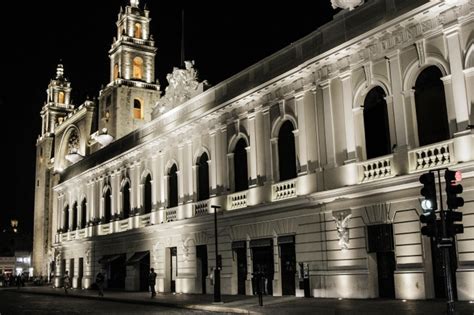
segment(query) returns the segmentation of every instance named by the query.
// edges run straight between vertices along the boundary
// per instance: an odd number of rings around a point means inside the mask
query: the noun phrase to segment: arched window
[[[85,228],[87,225],[87,205],[86,198],[84,198],[81,203],[81,210],[82,208],[81,217],[81,229]]]
[[[279,180],[282,181],[288,180],[297,177],[296,166],[295,141],[293,132],[294,128],[291,122],[287,120],[281,125],[278,136],[278,152],[279,162],[278,160],[279,168]]]
[[[124,185],[122,187],[122,217],[125,218],[129,218],[130,214],[130,185],[128,181],[125,181]]]
[[[208,159],[208,155],[204,152],[201,156],[197,164],[198,168],[198,201],[205,200],[209,199],[209,174]]]
[[[113,76],[114,80],[117,80],[119,77],[119,67],[118,63],[115,63],[114,66]]]
[[[418,128],[419,145],[422,146],[445,140],[450,138],[445,97],[445,93],[443,83],[441,80],[442,74],[440,70],[434,66],[430,66],[422,71],[417,78],[415,86],[415,95],[417,122]]]
[[[143,59],[139,57],[135,57],[133,60],[133,78],[136,79],[142,79],[143,75]]]
[[[65,99],[65,95],[63,91],[60,91],[58,94],[58,103],[63,104],[64,104]]]
[[[177,172],[177,168],[176,164],[173,164],[169,171],[168,176],[169,176],[168,197],[168,206],[169,208],[176,207],[178,204],[178,183]]]
[[[107,223],[111,221],[111,192],[109,188],[108,187],[103,196],[104,200],[104,217],[105,223]]]
[[[142,25],[139,23],[135,23],[134,28],[134,37],[140,39],[142,38]]]
[[[144,212],[146,213],[150,213],[152,210],[152,189],[151,176],[149,173],[145,179],[144,186]]]
[[[235,192],[246,190],[248,189],[248,178],[247,159],[246,142],[242,137],[237,143],[234,150],[234,168],[235,188]]]
[[[143,110],[142,101],[139,99],[134,99],[133,117],[136,119],[143,119]]]
[[[78,226],[77,225],[78,211],[77,207],[77,203],[76,201],[73,205],[72,210],[72,217],[71,230],[76,230]]]
[[[64,217],[63,226],[63,232],[67,232],[69,229],[69,205],[66,205],[66,206],[63,211],[63,219]]]
[[[385,91],[380,87],[378,86],[371,89],[366,96],[364,102],[363,115],[364,119],[365,141],[367,159],[373,158],[389,154],[391,153],[390,133],[388,119],[387,104],[385,100]]]

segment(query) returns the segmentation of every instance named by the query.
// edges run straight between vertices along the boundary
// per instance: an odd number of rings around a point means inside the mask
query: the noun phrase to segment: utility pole
[[[220,257],[218,253],[218,239],[217,218],[217,211],[222,207],[215,205],[211,205],[211,207],[214,211],[214,221],[215,243],[215,251],[216,267],[214,271],[214,303],[222,303],[221,296],[221,287],[220,279],[221,261]]]

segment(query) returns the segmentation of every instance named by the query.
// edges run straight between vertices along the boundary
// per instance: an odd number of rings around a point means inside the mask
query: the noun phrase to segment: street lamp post
[[[211,205],[211,209],[212,207],[214,211],[214,220],[215,242],[215,251],[216,267],[214,273],[214,303],[220,303],[222,302],[221,298],[220,277],[221,261],[218,252],[218,240],[217,219],[217,210],[221,208],[220,206],[215,205]]]

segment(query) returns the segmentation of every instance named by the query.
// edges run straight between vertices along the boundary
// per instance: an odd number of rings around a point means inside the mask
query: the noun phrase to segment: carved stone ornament
[[[91,254],[91,250],[92,249],[88,248],[85,253],[86,259],[86,265],[89,265],[90,263]]]
[[[340,247],[343,251],[348,249],[349,241],[349,231],[348,227],[350,222],[351,215],[350,211],[346,210],[345,211],[341,211],[333,212],[333,216],[335,220],[336,224],[336,229]]]
[[[331,0],[332,7],[335,9],[337,8],[353,10],[354,8],[363,4],[364,2],[364,0]]]
[[[197,71],[194,67],[194,61],[185,61],[185,69],[180,69],[174,66],[173,72],[168,74],[167,77],[168,85],[165,90],[165,95],[158,101],[157,106],[160,112],[171,109],[185,102],[195,96],[204,91],[204,86],[207,85],[207,81],[202,82],[198,82],[198,75]]]

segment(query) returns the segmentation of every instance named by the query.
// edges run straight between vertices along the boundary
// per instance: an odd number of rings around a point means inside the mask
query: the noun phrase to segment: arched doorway
[[[293,132],[294,128],[291,122],[287,120],[284,122],[279,131],[278,138],[278,154],[279,162],[278,160],[279,168],[279,180],[282,181],[288,180],[297,177],[296,164],[295,140]]]
[[[130,185],[128,180],[126,180],[122,188],[122,214],[123,218],[129,218],[130,214],[130,208],[131,210],[130,201]]]
[[[248,189],[248,180],[247,157],[247,153],[246,149],[247,145],[245,140],[242,137],[237,143],[234,150],[234,170],[235,188],[235,192],[243,191]]]
[[[177,168],[176,164],[173,164],[168,173],[169,179],[168,200],[168,206],[169,208],[176,207],[178,204],[178,187]]]
[[[145,179],[144,186],[144,211],[146,214],[151,212],[152,210],[152,189],[151,176],[152,175],[148,174]]]
[[[197,162],[198,172],[198,201],[206,200],[209,199],[209,176],[208,157],[207,153],[204,152],[199,159],[198,164]]]
[[[385,98],[386,96],[384,90],[379,86],[378,86],[371,89],[367,94],[364,101],[364,107],[363,111],[364,121],[365,139],[366,155],[367,159],[371,159],[377,157],[389,154],[391,153],[390,131],[389,127],[387,105]]]

